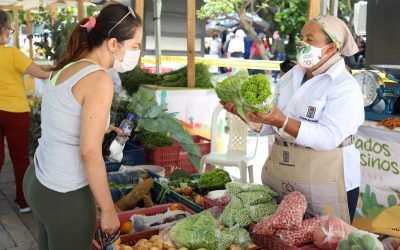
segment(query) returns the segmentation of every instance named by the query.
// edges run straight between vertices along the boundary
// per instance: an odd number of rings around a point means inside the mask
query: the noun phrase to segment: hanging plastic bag
[[[329,250],[335,250],[340,241],[346,237],[351,232],[358,231],[358,229],[348,224],[342,220],[336,217],[330,217],[315,230],[313,234],[313,243],[317,246],[322,249]]]
[[[348,249],[355,250],[357,249],[362,250],[384,250],[383,244],[378,240],[378,235],[374,234],[359,230],[359,231],[349,233],[347,237],[340,241],[340,242],[337,247],[337,250],[350,250]]]

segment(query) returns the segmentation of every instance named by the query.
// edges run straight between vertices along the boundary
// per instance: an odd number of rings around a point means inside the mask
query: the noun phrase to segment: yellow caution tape
[[[234,58],[227,59],[223,58],[209,58],[195,57],[195,63],[203,63],[211,66],[228,67],[249,69],[272,70],[278,70],[280,69],[279,65],[281,61],[257,60],[253,60]],[[171,56],[161,56],[160,61],[163,62],[171,62],[176,63],[187,64],[187,57]],[[152,64],[156,64],[156,58],[141,57],[141,62],[143,63]]]

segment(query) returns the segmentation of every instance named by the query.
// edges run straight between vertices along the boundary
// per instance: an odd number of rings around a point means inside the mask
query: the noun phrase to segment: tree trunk
[[[256,44],[260,52],[261,57],[262,59],[266,59],[266,56],[265,49],[262,42],[261,42],[252,26],[251,25],[247,20],[246,13],[246,9],[241,7],[239,15],[240,22],[244,29],[248,31],[250,37]]]

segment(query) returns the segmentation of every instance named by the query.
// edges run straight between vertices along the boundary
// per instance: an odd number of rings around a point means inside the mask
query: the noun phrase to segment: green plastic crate
[[[185,198],[181,195],[171,190],[169,194],[167,194],[167,200],[173,200],[176,202],[182,203],[191,209],[199,213],[199,212],[203,211],[203,207],[198,205],[194,202]],[[162,185],[159,180],[155,179],[154,189],[160,190],[162,189]],[[201,175],[202,174],[194,174],[190,177],[193,179],[199,179]]]

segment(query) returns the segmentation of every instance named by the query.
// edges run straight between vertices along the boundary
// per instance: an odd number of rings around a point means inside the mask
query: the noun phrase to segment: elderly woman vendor
[[[364,114],[362,94],[358,83],[346,69],[343,56],[353,56],[358,50],[357,45],[345,23],[336,17],[330,16],[321,16],[310,21],[302,28],[301,41],[297,49],[297,56],[298,64],[281,78],[275,89],[275,106],[268,114],[254,113],[247,114],[251,121],[265,124],[262,132],[269,134],[275,134],[275,141],[270,155],[262,171],[262,180],[264,184],[273,188],[282,195],[295,190],[301,191],[307,198],[309,205],[309,211],[316,214],[334,214],[349,222],[353,219],[358,198],[361,175],[360,170],[360,155],[354,144],[354,136],[364,120]],[[229,111],[235,112],[232,104],[228,103],[223,106]]]

